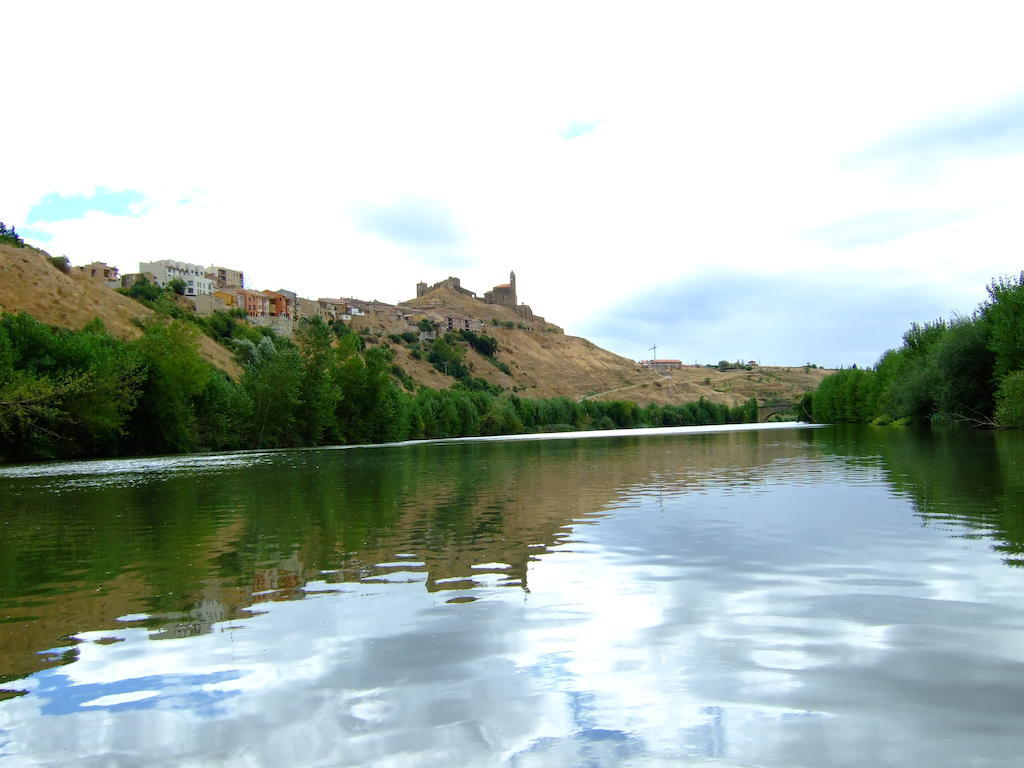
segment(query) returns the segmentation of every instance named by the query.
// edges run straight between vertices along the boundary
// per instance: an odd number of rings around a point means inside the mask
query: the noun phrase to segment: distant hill
[[[500,346],[496,358],[509,366],[512,376],[507,375],[472,350],[467,351],[474,375],[528,397],[565,396],[574,399],[590,397],[601,400],[625,399],[641,403],[676,404],[694,401],[702,397],[723,404],[736,405],[752,397],[760,402],[795,401],[805,392],[814,389],[827,372],[821,369],[798,367],[756,367],[749,371],[742,369],[723,371],[701,367],[688,367],[665,374],[643,369],[634,361],[601,348],[583,338],[567,335],[556,325],[545,321],[529,322],[510,308],[486,303],[463,293],[441,287],[415,299],[400,303],[405,308],[440,311],[449,310],[480,321],[484,326],[484,332],[497,338]],[[453,382],[424,361],[413,359],[409,350],[399,345],[392,345],[398,363],[416,380],[430,387],[445,387]],[[493,321],[515,326],[495,325]]]
[[[663,374],[641,368],[636,362],[599,347],[585,339],[565,334],[560,327],[539,318],[525,318],[510,307],[485,302],[443,286],[400,305],[403,310],[460,314],[483,323],[483,332],[496,338],[500,346],[495,358],[509,368],[509,375],[471,349],[466,349],[472,375],[528,398],[563,396],[573,399],[630,400],[640,403],[677,404],[704,398],[734,406],[753,396],[760,402],[795,401],[804,392],[814,389],[827,371],[820,369],[759,367],[721,372],[716,369],[689,367]],[[127,341],[142,335],[136,321],[152,316],[150,309],[80,274],[65,274],[54,267],[44,251],[0,244],[0,311],[25,312],[45,323],[78,330],[98,316],[112,334]],[[387,344],[395,352],[395,362],[417,383],[439,389],[451,386],[455,380],[435,370],[425,359],[415,359],[412,349],[388,339],[388,335],[410,330],[409,324],[366,317],[352,318],[352,327],[374,344]],[[200,337],[200,352],[210,363],[236,377],[242,373],[230,351],[206,337]]]

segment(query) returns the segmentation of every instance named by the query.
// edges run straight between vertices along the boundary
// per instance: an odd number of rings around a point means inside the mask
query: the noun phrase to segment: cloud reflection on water
[[[1010,766],[1022,705],[1016,695],[1024,681],[1020,573],[1002,565],[984,542],[950,538],[947,532],[919,525],[911,496],[894,494],[878,456],[847,461],[791,434],[706,437],[700,442],[636,443],[611,449],[567,445],[552,475],[531,477],[533,514],[543,517],[542,499],[564,506],[569,487],[599,488],[586,515],[567,507],[549,521],[550,542],[529,550],[527,591],[498,586],[519,561],[479,539],[447,576],[414,536],[367,551],[375,571],[333,570],[298,586],[305,599],[279,602],[267,596],[248,605],[255,618],[214,620],[205,634],[151,641],[162,629],[127,627],[79,635],[76,662],[30,677],[31,694],[0,706],[7,753],[41,763],[75,754],[80,765],[100,764],[116,752],[144,756],[148,764],[433,766],[502,764],[518,766],[695,764],[807,766],[909,764],[962,767],[980,755]],[[509,479],[494,468],[497,454],[442,447],[463,461],[490,461],[492,474],[478,474],[477,487]],[[542,467],[519,452],[509,455],[530,470]],[[159,678],[169,682],[158,697],[146,696]],[[478,598],[474,603],[448,604],[452,594]],[[94,641],[114,635],[124,641],[108,646]],[[454,585],[454,590],[429,591],[429,583]]]

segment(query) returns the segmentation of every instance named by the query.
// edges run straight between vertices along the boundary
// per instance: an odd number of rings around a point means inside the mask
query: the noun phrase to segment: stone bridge
[[[780,403],[773,403],[760,405],[758,409],[758,422],[761,423],[767,422],[770,417],[774,415],[793,411],[798,407],[798,403],[792,402],[782,402]]]

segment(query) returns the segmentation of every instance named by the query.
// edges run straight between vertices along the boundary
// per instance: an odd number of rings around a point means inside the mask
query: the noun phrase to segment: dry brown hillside
[[[488,304],[442,287],[402,305],[408,308],[439,311],[447,310],[477,319],[501,345],[496,358],[510,368],[510,376],[470,349],[466,354],[474,375],[526,397],[555,397],[633,400],[638,403],[677,404],[704,398],[733,406],[753,396],[761,402],[797,399],[804,392],[815,388],[827,371],[819,369],[759,367],[747,372],[688,367],[664,375],[641,368],[636,362],[603,349],[582,338],[564,334],[558,326],[542,321],[527,321],[510,308]],[[136,321],[153,315],[148,308],[82,275],[66,275],[52,266],[47,253],[29,247],[15,248],[4,244],[0,246],[0,311],[27,312],[44,323],[78,330],[98,316],[112,334],[127,341],[142,335]],[[422,359],[418,360],[403,345],[391,344],[397,364],[419,383],[432,388],[446,388],[455,382]],[[202,335],[199,351],[213,364],[237,378],[241,371],[227,350]],[[405,331],[409,326],[395,320],[377,322],[362,317],[353,329],[376,336],[378,343],[387,343],[387,334]],[[493,325],[492,320],[515,325],[511,328]]]
[[[82,275],[62,273],[50,263],[48,254],[30,247],[18,248],[0,243],[0,311],[27,313],[44,323],[77,331],[98,317],[112,335],[125,340],[137,338],[143,333],[135,321],[153,316],[151,310],[105,286]],[[217,367],[235,377],[242,373],[229,352],[206,336],[200,336],[200,351],[204,358]]]
[[[403,302],[402,306],[421,309],[446,308],[484,322],[486,333],[498,339],[500,347],[496,358],[510,367],[513,375],[507,376],[484,358],[468,349],[468,358],[474,375],[528,397],[566,396],[573,399],[630,400],[640,403],[676,404],[694,401],[702,397],[733,406],[753,396],[760,402],[796,401],[805,391],[815,389],[827,370],[778,367],[756,367],[751,370],[722,371],[700,367],[688,367],[663,374],[641,368],[636,362],[600,348],[583,338],[567,335],[550,323],[527,323],[509,308],[492,305],[442,287],[414,300]],[[450,386],[453,380],[434,370],[426,361],[413,359],[406,348],[394,344],[396,362],[420,383],[436,388]],[[492,319],[529,326],[525,328],[508,328],[491,325]]]

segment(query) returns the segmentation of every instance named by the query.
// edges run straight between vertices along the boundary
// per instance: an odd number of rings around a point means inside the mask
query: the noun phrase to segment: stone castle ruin
[[[429,286],[424,282],[417,283],[416,290],[416,296],[419,298],[432,291],[441,288],[446,288],[460,294],[474,298],[478,298],[475,292],[469,290],[461,287],[461,283],[458,277],[449,276],[448,278]]]
[[[515,272],[511,271],[508,283],[496,285],[490,290],[485,292],[482,298],[474,292],[462,287],[459,277],[450,276],[446,279],[429,286],[424,282],[419,282],[416,287],[418,298],[440,288],[446,288],[453,291],[482,301],[487,304],[497,305],[507,307],[523,318],[528,321],[544,322],[543,318],[534,314],[528,305],[518,303]]]

